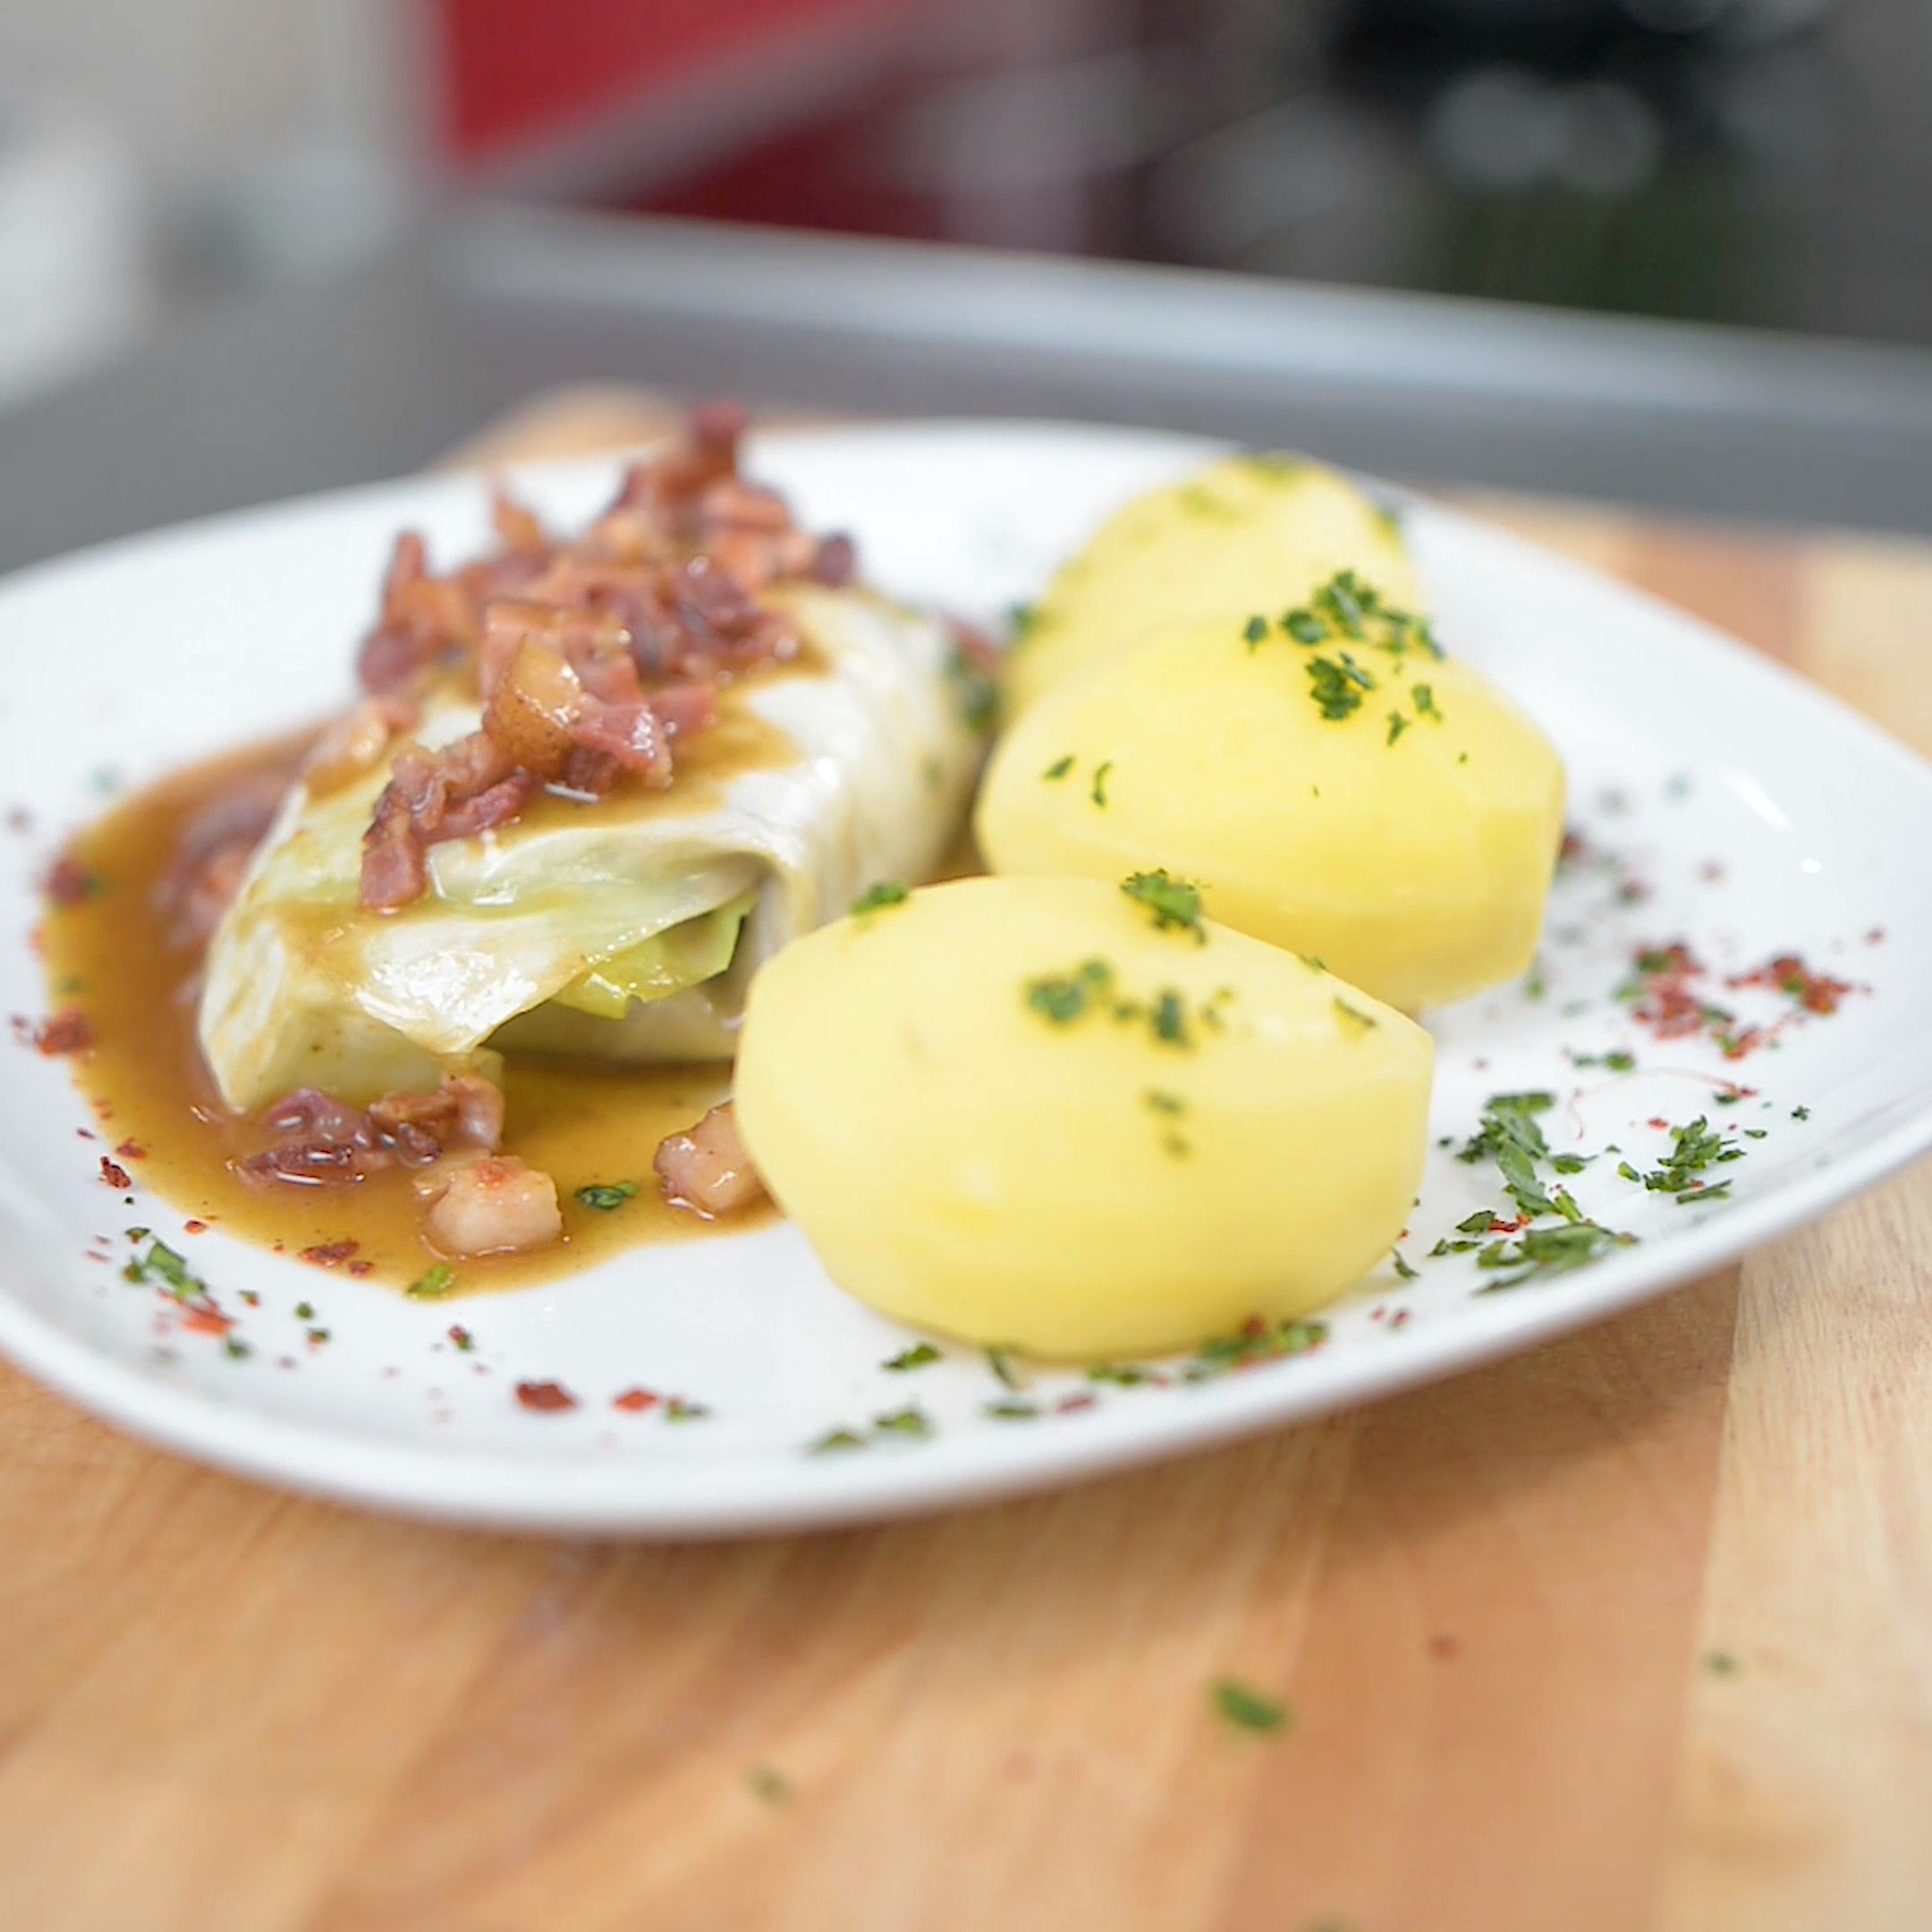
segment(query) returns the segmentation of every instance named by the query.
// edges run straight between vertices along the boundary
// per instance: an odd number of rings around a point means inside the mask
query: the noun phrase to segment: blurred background
[[[1279,343],[1282,406],[1308,402],[1341,455],[1434,475],[1453,470],[1447,432],[1463,436],[1470,476],[1644,496],[1643,464],[1558,453],[1510,419],[1583,393],[1683,421],[1709,404],[1733,428],[1736,496],[1682,482],[1703,507],[1755,514],[1815,507],[1748,477],[1769,421],[1811,436],[1817,514],[1932,527],[1932,9],[1916,0],[0,0],[0,454],[111,369],[162,371],[116,404],[137,445],[201,382],[202,454],[301,432],[314,450],[180,479],[187,507],[405,466],[521,386],[589,376],[708,387],[747,375],[789,400],[845,408],[1014,407],[1233,428],[1236,390],[1213,394],[1214,360],[1254,394],[1262,352],[1188,340],[1233,315]],[[1009,318],[977,345],[1040,377],[981,386],[914,352],[965,320],[916,314],[871,358],[750,346],[708,378],[695,354],[716,290],[720,327],[749,328],[745,275],[773,312],[801,301],[811,332],[884,335],[912,296]],[[1366,377],[1335,362],[1358,324],[1413,390],[1411,441],[1331,393]],[[1147,325],[1106,393],[1049,369],[1086,325],[1053,306],[1085,302],[1113,326]],[[1160,276],[1055,280],[962,249],[1238,275],[1224,312],[1206,283]],[[297,388],[339,419],[324,373],[382,398],[383,433],[296,417]],[[1734,351],[1715,335],[1564,329],[1585,314],[1753,331]],[[833,311],[838,289],[867,290],[865,325]],[[831,237],[885,238],[946,252],[857,250]],[[1858,479],[1859,436],[1885,441],[1873,476]],[[97,411],[72,411],[69,437],[106,436]],[[1176,387],[1155,337],[1195,371]],[[1462,398],[1488,397],[1472,446]],[[1513,389],[1513,361],[1547,371]]]

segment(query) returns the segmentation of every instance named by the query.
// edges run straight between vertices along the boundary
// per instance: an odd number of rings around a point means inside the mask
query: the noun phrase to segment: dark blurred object
[[[624,109],[606,107],[597,142],[559,135],[547,177],[542,140],[521,143],[507,179],[597,204],[852,233],[953,240],[1858,336],[1932,341],[1932,229],[1921,214],[1932,165],[1932,21],[1924,7],[1789,0],[811,0],[778,18],[761,0],[716,0],[713,21],[739,26],[727,64],[713,47],[703,142],[670,140],[672,89],[637,107],[628,151]],[[471,153],[493,184],[502,160]]]

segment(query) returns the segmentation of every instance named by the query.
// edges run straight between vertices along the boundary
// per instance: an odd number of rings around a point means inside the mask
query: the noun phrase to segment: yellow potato
[[[1432,656],[1412,631],[1400,652],[1377,647],[1383,626],[1368,624],[1368,640],[1298,642],[1275,623],[1253,642],[1238,623],[1223,620],[1165,634],[1054,690],[1002,740],[980,794],[975,829],[992,871],[1113,879],[1157,866],[1200,885],[1210,916],[1256,936],[1317,956],[1343,978],[1410,1013],[1465,996],[1524,970],[1533,958],[1561,835],[1565,785],[1558,754],[1536,725],[1471,667]],[[1349,682],[1343,651],[1375,689]]]
[[[1157,926],[1156,913],[1114,886],[1082,880],[970,878],[935,886],[797,939],[761,970],[750,991],[736,1072],[737,1121],[759,1172],[842,1287],[888,1315],[987,1345],[1088,1359],[1188,1346],[1236,1330],[1248,1317],[1283,1318],[1314,1309],[1357,1280],[1397,1239],[1416,1194],[1423,1161],[1434,1045],[1416,1024],[1293,955],[1210,924]]]
[[[1004,686],[1008,716],[1017,716],[1049,688],[1089,665],[1122,652],[1158,629],[1222,615],[1280,614],[1343,569],[1352,569],[1412,608],[1420,594],[1398,521],[1344,477],[1304,457],[1255,453],[1220,462],[1186,481],[1140,498],[1109,520],[1081,554],[1063,569],[1032,611],[1008,662]]]

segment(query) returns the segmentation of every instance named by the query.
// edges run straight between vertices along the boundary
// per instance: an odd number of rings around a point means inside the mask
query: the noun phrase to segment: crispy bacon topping
[[[673,782],[674,741],[704,729],[715,719],[717,687],[760,665],[795,657],[802,640],[788,616],[758,602],[761,592],[784,580],[848,584],[856,566],[849,538],[816,538],[799,528],[784,496],[738,474],[746,413],[734,403],[711,403],[691,412],[681,444],[627,471],[616,499],[578,540],[553,539],[534,514],[498,491],[492,509],[499,551],[445,578],[432,575],[420,536],[400,538],[386,580],[377,623],[361,648],[360,678],[371,699],[392,708],[451,669],[471,665],[486,707],[481,731],[454,748],[400,752],[366,837],[361,895],[366,907],[393,911],[428,889],[428,848],[513,821],[543,785],[595,797],[627,781],[659,789]],[[392,711],[363,709],[330,733],[318,752],[317,776],[334,784],[379,758],[400,724],[379,735]]]
[[[172,865],[160,887],[160,900],[174,944],[186,947],[200,946],[209,937],[242,883],[255,852],[275,816],[288,786],[288,773],[276,769],[253,773],[216,797],[189,820],[182,834]]]
[[[352,1108],[314,1088],[297,1089],[263,1112],[260,1124],[274,1138],[272,1146],[242,1164],[243,1178],[258,1182],[309,1185],[356,1182],[372,1174],[396,1167],[428,1167],[455,1149],[492,1154],[500,1142],[504,1118],[503,1097],[494,1084],[474,1074],[446,1076],[435,1092],[401,1092],[384,1097],[366,1110]]]

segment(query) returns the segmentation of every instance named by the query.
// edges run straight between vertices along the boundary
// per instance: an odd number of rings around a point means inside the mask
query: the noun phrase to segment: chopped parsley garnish
[[[631,1180],[615,1182],[587,1184],[575,1191],[575,1199],[585,1207],[605,1214],[614,1211],[640,1192],[640,1183]]]
[[[710,1413],[709,1408],[678,1396],[671,1396],[664,1406],[664,1418],[670,1424],[679,1424],[708,1418]]]
[[[1412,701],[1418,716],[1431,718],[1439,724],[1442,720],[1442,715],[1435,701],[1432,685],[1426,683],[1417,683],[1412,688]]]
[[[809,1445],[808,1453],[817,1454],[860,1449],[867,1446],[866,1438],[850,1428],[834,1428]]]
[[[941,1352],[930,1343],[922,1342],[909,1346],[880,1365],[890,1372],[909,1372],[942,1360]]]
[[[1072,770],[1075,762],[1075,754],[1068,753],[1061,757],[1045,769],[1042,775],[1044,781],[1057,782],[1066,777]]]
[[[449,1292],[455,1280],[455,1274],[452,1265],[439,1261],[407,1285],[405,1294],[411,1299],[436,1299]]]
[[[1390,1257],[1398,1277],[1405,1281],[1411,1281],[1419,1278],[1419,1271],[1408,1262],[1398,1249],[1392,1249]]]
[[[1334,723],[1345,720],[1360,708],[1362,690],[1375,690],[1375,680],[1343,653],[1339,660],[1321,657],[1309,659],[1310,694],[1324,718]]]
[[[1269,635],[1269,623],[1265,616],[1257,614],[1250,617],[1243,627],[1242,634],[1250,649],[1258,648]]]
[[[910,895],[907,886],[894,882],[886,881],[876,884],[853,902],[852,911],[854,916],[863,917],[905,902]]]
[[[1572,1055],[1572,1064],[1580,1068],[1601,1066],[1610,1072],[1627,1073],[1635,1071],[1637,1063],[1634,1055],[1627,1051],[1614,1050],[1600,1055]]]
[[[1027,1005],[1054,1025],[1070,1027],[1091,1014],[1103,1014],[1123,1025],[1146,1021],[1157,1041],[1185,1049],[1193,1046],[1183,995],[1172,988],[1163,989],[1146,1004],[1120,995],[1115,985],[1113,968],[1104,961],[1089,960],[1068,974],[1046,976],[1027,983],[1023,993]],[[1218,1009],[1224,996],[1219,994],[1202,1006],[1198,1016],[1202,1024],[1218,1031],[1223,1023]]]
[[[1012,640],[1015,645],[1024,642],[1041,624],[1041,614],[1036,605],[1024,602],[1017,602],[1008,606],[1007,616]]]
[[[1486,1106],[1479,1130],[1459,1152],[1458,1158],[1470,1165],[1487,1157],[1494,1160],[1502,1174],[1507,1192],[1521,1212],[1534,1216],[1556,1213],[1555,1205],[1543,1190],[1537,1173],[1538,1164],[1551,1159],[1551,1151],[1535,1117],[1555,1105],[1555,1096],[1546,1091],[1494,1095]]]
[[[984,1404],[984,1413],[990,1419],[1001,1420],[1030,1420],[1038,1419],[1040,1411],[1035,1403],[1010,1399]]]
[[[1226,1723],[1242,1730],[1261,1734],[1279,1734],[1292,1724],[1292,1715],[1284,1702],[1237,1680],[1224,1677],[1212,1684],[1210,1693],[1215,1712]]]
[[[1006,1389],[1017,1392],[1025,1385],[1013,1367],[1008,1351],[989,1348],[984,1352],[988,1368],[997,1381]]]
[[[1165,1114],[1176,1116],[1185,1112],[1187,1104],[1181,1097],[1161,1089],[1148,1089],[1144,1097],[1147,1105],[1156,1111]]]
[[[1281,626],[1297,643],[1311,647],[1325,640],[1329,633],[1326,623],[1309,610],[1297,608],[1284,614],[1281,620]]]
[[[1338,996],[1333,1001],[1334,1010],[1343,1023],[1344,1030],[1359,1034],[1378,1028],[1379,1022],[1371,1015],[1363,1012]]]
[[[770,1766],[761,1764],[752,1767],[747,1777],[748,1786],[752,1795],[761,1802],[776,1807],[789,1804],[793,1795],[792,1786],[784,1775]]]
[[[313,1321],[317,1313],[309,1302],[303,1301],[296,1304],[293,1312],[295,1318],[303,1322]]]
[[[1408,726],[1409,721],[1401,712],[1390,712],[1388,718],[1386,744],[1393,747]]]
[[[945,659],[945,674],[951,685],[958,714],[968,728],[981,735],[991,732],[998,719],[999,701],[997,687],[988,674],[978,666],[963,649],[955,646]]]
[[[1510,1290],[1528,1283],[1563,1274],[1593,1263],[1617,1248],[1633,1245],[1637,1237],[1606,1229],[1581,1216],[1571,1201],[1569,1209],[1579,1216],[1556,1227],[1527,1230],[1513,1241],[1498,1241],[1482,1251],[1478,1265],[1486,1269],[1515,1269],[1503,1278],[1487,1284],[1477,1292],[1485,1294]]]
[[[1110,993],[1114,970],[1104,962],[1091,959],[1069,975],[1046,977],[1029,983],[1026,991],[1027,1004],[1056,1025],[1072,1024]]]
[[[1658,1168],[1642,1178],[1642,1185],[1649,1191],[1666,1193],[1682,1204],[1727,1197],[1731,1189],[1727,1181],[1715,1182],[1707,1178],[1713,1167],[1743,1159],[1746,1150],[1710,1129],[1707,1118],[1700,1116],[1687,1125],[1671,1127],[1673,1148]]]
[[[875,1433],[921,1440],[928,1438],[934,1432],[934,1426],[922,1411],[915,1405],[875,1418],[873,1427]]]
[[[1172,989],[1165,989],[1157,996],[1150,1014],[1150,1022],[1156,1038],[1165,1044],[1185,1047],[1191,1044],[1188,1036],[1182,995]]]
[[[1097,768],[1090,790],[1091,802],[1097,808],[1106,809],[1107,803],[1106,788],[1108,779],[1114,767],[1113,760],[1106,760]]]
[[[1806,1106],[1799,1106],[1791,1110],[1791,1118],[1794,1121],[1801,1123],[1809,1121],[1811,1116],[1811,1110]]]
[[[1257,1318],[1248,1322],[1237,1335],[1207,1343],[1180,1374],[1183,1382],[1195,1383],[1214,1379],[1252,1364],[1307,1353],[1326,1343],[1329,1331],[1325,1321],[1289,1318],[1271,1326]]]
[[[1189,882],[1173,877],[1164,869],[1132,874],[1122,883],[1122,890],[1128,897],[1152,911],[1157,930],[1176,928],[1190,931],[1204,945],[1208,937],[1202,924],[1202,901],[1199,887]]]

